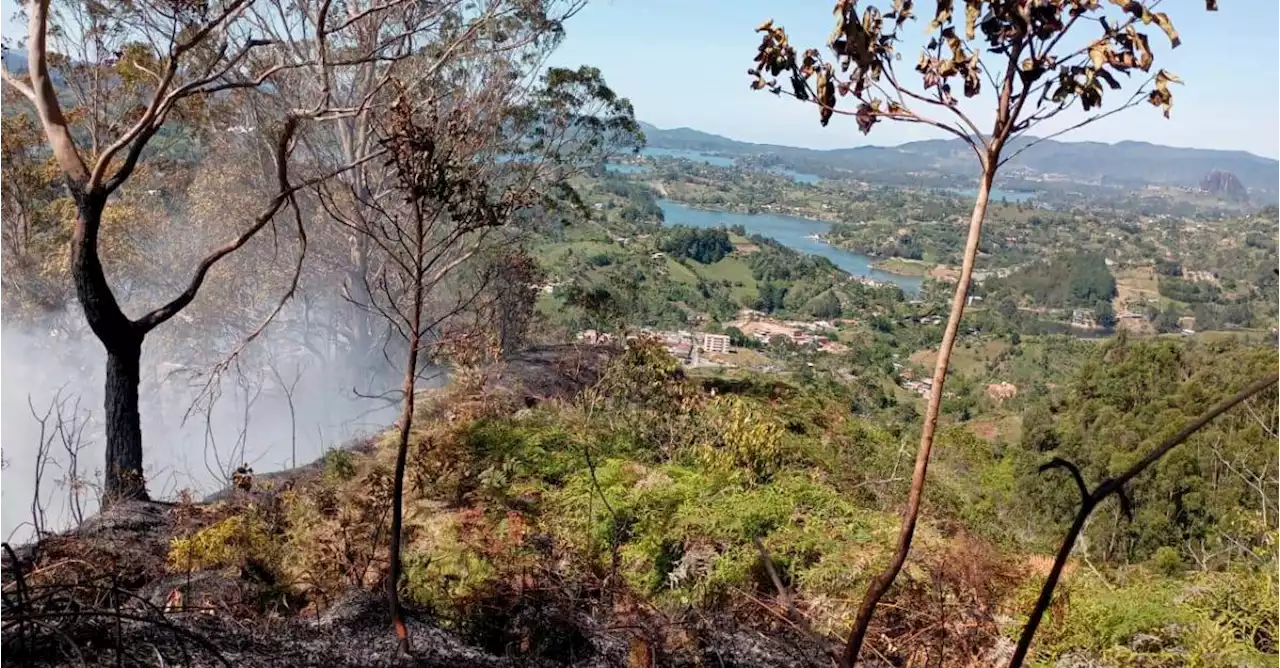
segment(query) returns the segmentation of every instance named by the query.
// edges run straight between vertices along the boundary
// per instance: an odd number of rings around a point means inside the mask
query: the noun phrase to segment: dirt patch
[[[940,280],[952,283],[959,281],[960,272],[959,269],[945,265],[939,264],[928,271],[928,276]]]
[[[931,368],[936,364],[937,356],[937,350],[933,349],[923,349],[912,353],[909,357],[910,362],[921,365],[927,368]]]
[[[999,428],[997,422],[992,420],[973,420],[968,423],[969,430],[979,437],[989,441],[996,441],[999,435]]]
[[[1045,555],[1032,555],[1025,558],[1024,563],[1030,575],[1040,578],[1046,577],[1051,571],[1054,561],[1053,557]],[[1063,570],[1063,577],[1069,577],[1077,570],[1078,564],[1074,561],[1068,561]]]
[[[1154,333],[1154,329],[1149,321],[1142,315],[1148,302],[1159,302],[1158,279],[1153,266],[1142,266],[1121,270],[1116,274],[1117,288],[1117,295],[1113,300],[1113,309],[1117,316],[1117,329],[1143,335]]]
[[[972,420],[966,423],[970,431],[987,441],[995,442],[999,441],[1008,442],[1016,441],[1020,436],[1020,421],[1017,416],[1006,416],[997,418],[988,418]]]

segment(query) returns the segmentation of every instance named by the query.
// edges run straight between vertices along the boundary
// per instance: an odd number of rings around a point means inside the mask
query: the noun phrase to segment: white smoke
[[[232,469],[246,462],[259,474],[305,464],[357,437],[379,432],[394,420],[397,408],[386,400],[357,396],[349,382],[315,363],[243,363],[225,372],[214,389],[215,400],[207,411],[207,402],[190,410],[196,398],[207,395],[208,376],[191,374],[209,369],[189,369],[158,358],[157,347],[144,345],[140,407],[143,428],[144,468],[152,498],[173,499],[182,490],[191,490],[197,499],[222,488]],[[97,509],[97,489],[104,464],[103,397],[105,350],[91,334],[75,335],[54,327],[42,330],[6,324],[0,331],[0,441],[5,466],[0,473],[0,502],[3,538],[20,543],[33,537],[33,498],[39,482],[39,507],[44,509],[43,530],[55,531],[67,529],[75,519],[75,496],[78,492],[85,517]],[[260,361],[270,358],[271,338],[253,344],[268,353],[245,357]],[[55,401],[60,402],[64,429],[57,431],[58,411],[49,410]],[[47,414],[43,444],[49,446],[43,458],[40,419]],[[64,317],[71,322],[84,322],[79,312]],[[88,486],[75,485],[78,478]]]

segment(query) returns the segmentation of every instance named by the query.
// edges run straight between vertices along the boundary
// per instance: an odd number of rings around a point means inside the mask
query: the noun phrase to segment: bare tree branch
[[[71,180],[72,187],[82,191],[86,189],[89,172],[76,146],[66,119],[62,111],[48,70],[47,47],[48,15],[50,0],[37,0],[31,3],[28,32],[28,67],[34,93],[31,98],[59,166]]]
[[[1052,596],[1076,542],[1093,510],[1109,496],[1115,494],[1124,499],[1124,486],[1169,452],[1216,418],[1238,404],[1276,385],[1278,374],[1272,374],[1254,382],[1231,397],[1214,406],[1148,452],[1144,457],[1117,476],[1103,481],[1091,492],[1083,496],[1080,508],[1060,548],[1027,623],[1024,627],[1008,668],[1021,668],[1028,654],[1031,644],[1044,614],[1052,603]],[[1078,482],[1083,485],[1077,471]]]

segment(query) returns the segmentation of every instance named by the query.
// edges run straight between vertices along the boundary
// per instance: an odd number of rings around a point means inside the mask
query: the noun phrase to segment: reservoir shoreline
[[[821,239],[830,228],[829,222],[776,214],[751,214],[698,208],[660,198],[657,203],[664,213],[664,225],[681,225],[700,228],[732,227],[739,224],[750,234],[760,234],[798,252],[826,257],[840,269],[853,276],[896,285],[909,295],[917,295],[921,288],[922,278],[885,271],[873,265],[881,259],[835,247]]]

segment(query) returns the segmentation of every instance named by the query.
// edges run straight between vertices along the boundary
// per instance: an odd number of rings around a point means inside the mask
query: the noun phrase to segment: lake
[[[766,170],[775,174],[789,177],[798,183],[807,184],[815,184],[821,181],[821,177],[816,175],[798,172],[789,169],[777,167]]]
[[[660,198],[657,202],[665,214],[664,224],[703,228],[728,227],[741,224],[749,234],[756,234],[776,240],[781,244],[800,252],[829,258],[838,268],[852,275],[895,284],[909,295],[919,294],[922,282],[921,278],[902,276],[873,268],[874,258],[838,248],[809,237],[826,233],[830,227],[829,223],[789,216],[766,214],[746,214],[698,209]]]
[[[652,171],[650,167],[645,165],[605,163],[605,167],[606,171],[627,174],[631,174],[646,173]]]
[[[733,167],[735,163],[733,159],[690,150],[680,149],[652,148],[643,148],[640,154],[649,157],[675,159],[683,159],[720,167]]]
[[[993,188],[989,195],[989,201],[994,202],[999,202],[1003,200],[1011,203],[1024,202],[1033,198],[1038,194],[1034,192],[1006,190],[997,188]],[[959,188],[950,188],[949,192],[966,197],[973,198],[977,197],[977,190],[974,188],[963,189]]]

